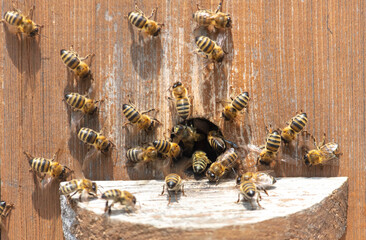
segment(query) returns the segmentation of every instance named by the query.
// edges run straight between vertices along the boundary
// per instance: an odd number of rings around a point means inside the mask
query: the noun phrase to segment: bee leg
[[[238,200],[234,203],[239,203],[240,201],[240,195],[242,194],[238,193]]]
[[[163,185],[163,190],[161,194],[160,195],[161,197],[164,193],[165,189],[165,185]]]
[[[171,202],[171,194],[169,190],[168,192],[169,200],[167,206],[169,206]]]
[[[199,8],[199,3],[196,3],[197,9],[197,10],[201,10],[200,6]]]
[[[95,55],[93,52],[92,54],[88,54],[88,55],[82,58],[80,58],[81,61],[85,61],[86,60],[90,57],[94,57]]]
[[[149,110],[140,112],[142,113],[140,114],[145,114],[151,112],[151,111],[155,111],[155,109],[151,109]]]
[[[18,13],[22,13],[21,10],[16,8],[14,1],[12,1],[12,10],[18,12]]]
[[[319,148],[322,147],[325,143],[326,133],[324,133],[323,137],[322,142],[321,141],[317,147]]]
[[[158,7],[155,7],[157,8],[153,9],[151,14],[148,18],[148,19],[152,18],[156,11],[157,11]]]
[[[219,12],[222,7],[223,0],[221,0],[216,11],[215,12],[215,13]]]
[[[7,217],[10,212],[14,207],[14,204],[8,204],[10,205],[6,205],[5,209],[1,215],[3,217]]]
[[[181,187],[182,195],[186,197],[188,195],[185,195],[184,189],[184,185],[182,183],[182,189]]]
[[[134,4],[135,2],[135,10],[141,14],[144,15],[144,14],[140,8],[139,10],[139,7],[137,5],[137,1],[135,0]]]
[[[105,206],[104,212],[106,213],[108,210],[108,201],[107,199]]]
[[[269,196],[268,191],[267,193],[266,189],[262,188],[264,189],[262,189],[267,196]]]
[[[176,202],[178,203],[177,191],[175,191],[174,194]]]

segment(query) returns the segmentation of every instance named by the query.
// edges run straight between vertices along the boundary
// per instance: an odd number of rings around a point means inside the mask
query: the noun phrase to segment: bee
[[[246,181],[250,181],[254,183],[258,189],[263,190],[268,196],[268,194],[266,190],[267,189],[272,186],[276,183],[276,179],[271,175],[267,172],[246,172],[246,173],[242,175],[237,177],[236,182],[237,185],[239,185],[243,182]]]
[[[273,162],[272,161],[276,156],[281,144],[281,136],[277,131],[273,131],[273,133],[270,129],[269,133],[270,132],[268,136],[267,135],[266,143],[264,148],[259,155],[257,161],[257,165],[259,161],[262,164],[267,165],[269,165]]]
[[[17,27],[17,35],[20,40],[20,34],[23,33],[27,35],[29,37],[34,37],[39,34],[40,28],[44,27],[43,26],[37,24],[31,20],[33,15],[33,12],[35,8],[34,4],[30,9],[28,15],[26,16],[22,14],[20,10],[16,9],[13,5],[13,11],[7,11],[4,16],[4,19],[0,20],[0,22],[6,22],[11,25]]]
[[[181,149],[179,145],[176,143],[165,140],[155,140],[153,143],[153,145],[157,150],[159,152],[171,158],[172,158],[176,159],[180,157],[181,153]]]
[[[129,12],[127,16],[131,24],[135,26],[140,30],[142,30],[149,35],[154,36],[154,37],[159,35],[161,28],[165,24],[161,24],[156,22],[152,20],[149,19],[153,17],[153,16],[157,9],[158,8],[153,9],[151,16],[147,17],[144,14],[138,7],[136,1],[135,2],[135,11]]]
[[[307,166],[318,165],[323,165],[327,163],[331,160],[338,157],[343,154],[339,151],[338,144],[333,142],[328,142],[330,143],[325,144],[325,134],[324,134],[322,142],[321,141],[318,145],[314,136],[312,134],[311,136],[313,139],[316,149],[308,151],[304,156],[304,161]]]
[[[109,211],[108,212],[109,216],[111,213],[111,208],[114,204],[118,202],[123,206],[124,206],[126,211],[131,212],[134,210],[134,207],[136,203],[136,198],[130,192],[126,191],[122,191],[118,189],[110,189],[112,190],[108,190],[103,193],[101,198],[106,200],[105,212]],[[113,200],[112,204],[108,206],[108,200]]]
[[[183,196],[186,196],[184,192],[184,185],[182,184],[182,180],[180,176],[178,174],[172,173],[165,177],[165,183],[163,186],[163,190],[161,194],[162,195],[164,194],[165,188],[165,184],[167,187],[167,191],[169,196],[169,200],[168,205],[170,204],[171,200],[171,196],[170,192],[173,191],[175,192],[175,198],[178,203],[177,197],[177,193],[178,191],[182,191]]]
[[[281,130],[281,137],[284,142],[284,143],[288,143],[295,139],[298,133],[299,134],[301,132],[306,125],[308,120],[307,115],[306,113],[300,113],[291,119],[289,125]]]
[[[60,149],[54,154],[52,159],[48,159],[41,157],[34,157],[28,153],[24,151],[23,153],[25,154],[29,161],[29,163],[31,167],[29,171],[35,172],[40,178],[41,182],[44,179],[47,174],[51,176],[53,179],[66,180],[69,174],[70,174],[74,171],[70,170],[67,166],[64,166],[59,163],[55,161],[54,161],[58,154],[60,150]],[[69,172],[68,174],[66,170],[70,171]]]
[[[237,117],[238,111],[239,113],[242,109],[247,108],[248,103],[250,98],[249,97],[249,93],[247,92],[243,92],[233,99],[231,103],[225,106],[222,113],[222,117],[226,120],[229,121],[233,120]]]
[[[215,151],[215,152],[220,153],[224,152],[226,149],[226,143],[228,143],[235,148],[237,148],[237,145],[234,143],[228,140],[224,139],[222,135],[218,131],[214,130],[212,131],[210,131],[207,136],[207,140],[209,144]]]
[[[73,179],[64,185],[59,188],[59,191],[60,195],[65,195],[70,199],[72,198],[71,197],[77,193],[81,193],[79,197],[79,201],[81,201],[81,197],[83,192],[85,192],[90,195],[94,197],[97,197],[97,184],[88,179]]]
[[[158,152],[156,148],[152,146],[150,146],[146,148],[140,147],[133,148],[129,149],[126,153],[126,156],[129,161],[137,163],[140,162],[149,162],[158,159]]]
[[[95,131],[91,129],[83,127],[79,130],[78,134],[78,138],[83,142],[89,145],[91,145],[95,148],[100,151],[104,154],[106,154],[110,149],[111,148],[115,147],[114,143],[109,140],[104,136],[102,134]]]
[[[172,90],[173,88],[172,93],[175,100],[175,104],[177,109],[178,115],[185,120],[186,119],[187,119],[190,113],[190,103],[189,99],[187,95],[187,90],[181,82],[177,82],[173,85]]]
[[[240,184],[240,192],[238,195],[238,199],[236,203],[239,203],[240,201],[240,195],[243,195],[245,201],[250,201],[251,206],[254,211],[253,201],[255,198],[259,207],[262,208],[262,207],[259,202],[260,199],[261,201],[261,196],[256,186],[257,185],[250,181],[245,181]]]
[[[94,56],[94,54],[90,54],[83,58],[80,58],[76,52],[74,51],[72,47],[71,46],[69,51],[64,49],[60,50],[61,59],[67,67],[73,71],[75,75],[81,79],[84,79],[88,77],[92,78],[91,72],[89,67],[84,61],[90,57],[90,56]]]
[[[198,11],[193,14],[193,19],[201,26],[210,27],[208,26],[213,26],[220,29],[225,28],[231,28],[232,26],[232,20],[230,14],[221,12],[220,11],[222,7],[223,0],[221,0],[215,12],[214,12],[210,10],[203,10],[200,8],[198,3],[197,2],[197,7]]]
[[[238,156],[234,148],[230,148],[225,152],[218,157],[216,161],[217,162],[212,163],[208,170],[206,172],[206,176],[211,182],[216,181],[217,184],[219,180],[223,175],[224,175],[227,170],[233,167],[236,163],[237,158]]]
[[[211,163],[211,162],[206,155],[206,153],[202,151],[196,151],[192,156],[192,166],[194,173],[199,174],[203,172],[207,167],[207,165]]]
[[[85,114],[89,114],[91,115],[95,113],[97,109],[97,105],[96,104],[100,101],[91,99],[84,95],[81,95],[77,93],[67,93],[69,94],[65,94],[65,98],[64,101],[73,108],[74,111],[80,111]]]
[[[153,119],[145,114],[151,111],[153,111],[156,109],[151,109],[147,111],[141,112],[137,111],[135,106],[130,102],[129,104],[123,104],[123,113],[129,121],[129,122],[124,124],[124,126],[128,124],[136,124],[139,129],[143,129],[147,132],[152,130],[160,123],[157,119]]]
[[[218,62],[222,62],[224,58],[225,54],[224,50],[214,41],[209,38],[205,36],[199,36],[201,37],[196,37],[195,41],[198,47],[195,51],[195,53],[198,53],[203,54],[204,57],[210,60],[212,60]]]
[[[178,143],[182,142],[184,146],[184,153],[187,153],[192,154],[195,142],[196,142],[200,141],[204,139],[204,135],[197,132],[196,128],[192,126],[182,125],[183,124],[178,124],[173,127],[173,129],[172,133],[173,137],[172,141],[175,143],[180,144]]]
[[[0,212],[1,216],[0,223],[1,225],[4,218],[5,219],[13,208],[14,208],[14,204],[8,204],[4,201],[0,201]]]

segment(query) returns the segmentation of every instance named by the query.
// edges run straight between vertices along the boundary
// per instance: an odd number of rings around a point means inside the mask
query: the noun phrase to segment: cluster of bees
[[[174,102],[178,116],[184,121],[172,127],[171,140],[156,140],[144,146],[133,147],[127,150],[126,157],[129,162],[144,166],[148,163],[162,161],[168,167],[180,160],[184,156],[192,160],[187,165],[193,172],[195,176],[206,176],[209,181],[217,184],[219,180],[239,163],[237,145],[231,141],[225,139],[218,127],[207,120],[188,119],[192,110],[187,88],[180,82],[176,82],[171,88],[173,98],[168,98]],[[254,159],[257,165],[267,165],[273,168],[282,141],[287,144],[296,139],[297,135],[304,129],[308,121],[306,113],[299,113],[288,122],[286,128],[274,130],[270,129],[264,146],[252,149],[242,162],[249,162]],[[268,195],[266,190],[276,182],[275,178],[270,175],[270,171],[249,171],[237,174],[236,182],[240,190],[238,197],[238,203],[241,195],[252,204],[255,199],[258,204],[261,197],[259,191],[263,191]],[[74,172],[67,167],[55,161],[58,152],[50,159],[35,157],[28,153],[24,152],[34,173],[42,180],[48,175],[52,179],[65,180]],[[197,5],[197,11],[193,14],[193,18],[199,26],[211,29],[226,30],[231,28],[232,22],[230,14],[221,12],[222,0],[215,11],[202,9]],[[308,151],[304,157],[304,163],[308,166],[325,164],[332,159],[337,158],[340,154],[337,143],[332,142],[325,144],[324,138],[318,145],[315,138],[311,135],[316,149]],[[39,30],[42,26],[35,23],[31,20],[34,7],[32,7],[28,15],[23,15],[19,9],[14,9],[5,13],[5,17],[1,21],[17,27],[19,37],[22,33],[32,38],[39,34]],[[132,125],[149,133],[162,123],[148,115],[153,109],[141,113],[130,101],[122,106],[123,113],[128,121],[124,126]],[[81,58],[72,48],[68,50],[63,49],[59,52],[65,65],[80,79],[93,78],[89,67],[85,60],[93,54]],[[135,1],[135,11],[130,12],[127,17],[131,24],[152,37],[158,36],[164,24],[158,23],[151,19],[156,11],[156,8],[148,18],[138,7]],[[77,134],[79,139],[104,154],[109,153],[116,145],[101,133],[89,128],[81,127]],[[194,51],[214,63],[222,62],[226,53],[218,43],[206,36],[198,36],[195,40],[198,48]],[[65,195],[70,199],[75,194],[80,193],[79,200],[85,194],[97,197],[97,184],[87,179],[74,179],[59,188],[60,195]],[[90,99],[87,95],[82,95],[78,93],[67,93],[64,100],[74,111],[78,111],[85,115],[92,115],[97,111],[99,103],[103,101]],[[105,210],[110,214],[112,206],[116,203],[123,205],[128,212],[133,211],[137,200],[131,193],[117,189],[112,189],[101,194],[101,198],[107,200]],[[247,107],[250,99],[248,92],[243,92],[230,101],[225,101],[221,116],[227,121],[235,121],[240,113]],[[166,186],[169,196],[168,206],[171,201],[171,192],[182,191],[184,196],[182,177],[174,172],[166,175],[162,195]],[[1,217],[6,217],[14,205],[1,201],[0,206]],[[112,204],[108,205],[108,200],[113,200]]]

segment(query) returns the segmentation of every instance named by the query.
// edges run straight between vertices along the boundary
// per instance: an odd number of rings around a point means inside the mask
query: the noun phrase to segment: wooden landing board
[[[251,206],[247,201],[236,205],[239,190],[235,187],[235,181],[222,181],[218,185],[208,184],[207,180],[195,181],[191,180],[184,183],[185,191],[187,197],[178,195],[178,203],[173,198],[171,204],[167,206],[168,201],[167,194],[159,196],[162,190],[163,182],[154,180],[144,181],[97,181],[98,186],[103,186],[102,191],[116,188],[129,191],[134,194],[137,199],[137,212],[130,214],[124,213],[117,204],[109,218],[104,214],[105,200],[100,199],[79,203],[78,196],[73,196],[76,203],[71,209],[65,197],[61,195],[62,216],[64,231],[66,239],[73,239],[72,236],[85,237],[122,237],[126,239],[133,238],[133,232],[143,238],[147,238],[166,239],[160,235],[171,231],[185,239],[193,237],[217,237],[223,234],[229,234],[228,230],[238,234],[244,233],[244,229],[252,228],[253,234],[264,234],[266,230],[292,233],[294,237],[300,237],[296,234],[317,234],[317,227],[321,227],[323,232],[327,234],[327,228],[337,226],[337,230],[332,230],[334,239],[341,237],[345,231],[347,208],[347,178],[342,176],[337,178],[280,178],[273,189],[269,190],[269,197],[262,193],[262,201],[260,202],[264,209],[252,210]],[[295,231],[297,221],[301,221],[301,217],[307,216],[304,222],[309,221],[313,223],[306,226],[301,225],[301,232]],[[115,235],[98,235],[110,228],[116,228]],[[95,224],[101,233],[93,231]],[[278,223],[275,228],[270,229],[274,222]],[[126,227],[130,230],[125,232],[119,232]],[[273,239],[278,233],[268,235]],[[76,215],[79,223],[73,221]],[[317,221],[327,223],[317,225]],[[72,231],[70,225],[74,225]]]

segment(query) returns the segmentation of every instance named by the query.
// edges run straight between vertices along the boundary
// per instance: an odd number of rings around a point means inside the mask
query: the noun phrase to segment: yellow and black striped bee
[[[172,90],[173,88],[172,93],[175,100],[175,104],[177,109],[178,115],[185,120],[186,119],[187,119],[190,113],[190,106],[191,106],[187,93],[188,92],[186,87],[180,82],[177,82],[173,85]]]
[[[7,11],[4,16],[4,18],[0,22],[6,22],[11,25],[17,27],[17,32],[18,38],[20,38],[20,34],[23,33],[27,35],[29,37],[34,37],[39,34],[40,28],[44,27],[43,26],[37,24],[31,20],[33,15],[33,12],[35,8],[34,4],[30,9],[28,15],[26,16],[21,13],[22,12],[14,7],[13,6],[13,11]]]
[[[243,92],[233,99],[231,103],[225,106],[222,113],[222,118],[223,116],[225,120],[229,121],[233,120],[237,117],[238,111],[239,113],[242,109],[247,108],[248,103],[250,98],[249,97],[249,93],[247,92]]]
[[[219,179],[225,174],[227,170],[233,167],[236,163],[238,155],[236,153],[234,148],[231,148],[222,154],[217,158],[216,162],[212,163],[208,170],[206,172],[206,176],[209,180],[209,181],[218,183]]]
[[[254,199],[256,199],[256,201],[259,207],[262,208],[262,207],[259,202],[260,199],[261,201],[261,196],[256,186],[253,182],[249,181],[245,181],[240,184],[240,192],[238,195],[238,199],[236,203],[239,203],[240,201],[240,195],[243,195],[245,201],[250,201],[250,203],[252,207],[252,209],[254,209],[253,202]]]
[[[203,172],[207,167],[207,165],[211,163],[211,162],[206,155],[206,153],[202,151],[197,151],[193,153],[192,158],[192,164],[193,172],[197,174],[199,174]]]
[[[195,143],[204,139],[204,135],[197,132],[196,128],[195,127],[181,124],[178,124],[173,127],[172,136],[172,142],[179,144],[181,141],[183,144],[183,150],[184,154],[188,154],[189,156],[192,154]]]
[[[175,159],[179,158],[182,152],[180,146],[176,143],[165,140],[156,140],[153,142],[153,146],[157,149],[157,151],[163,154],[168,157]]]
[[[276,179],[266,171],[262,171],[258,172],[247,172],[242,175],[237,177],[236,182],[237,185],[239,185],[243,182],[246,181],[250,181],[254,183],[259,190],[263,190],[268,196],[268,194],[266,191],[266,189],[270,188],[274,184],[276,183]]]
[[[257,161],[257,165],[259,161],[261,164],[268,165],[272,165],[272,163],[274,159],[276,156],[281,144],[281,135],[276,131],[268,131],[270,132],[268,136],[267,135],[266,143],[264,148],[259,155]]]
[[[107,201],[106,200],[105,212],[109,211],[108,212],[109,216],[111,213],[111,208],[115,203],[119,202],[124,207],[126,212],[131,212],[135,210],[136,198],[130,192],[126,191],[122,191],[118,189],[112,189],[104,192],[101,197],[102,199],[106,199]],[[113,202],[108,207],[108,200],[113,200]]]
[[[100,101],[91,99],[84,95],[82,95],[78,93],[67,93],[69,94],[65,94],[65,102],[72,107],[74,111],[80,111],[85,114],[89,114],[91,115],[95,113],[97,109],[98,108],[96,104]]]
[[[64,49],[60,50],[61,59],[67,67],[73,71],[75,75],[81,79],[87,78],[88,77],[92,78],[91,72],[89,66],[84,61],[90,57],[90,56],[94,56],[94,54],[90,54],[83,58],[80,58],[76,52],[74,51],[72,47],[71,46],[69,51]]]
[[[132,162],[136,163],[143,162],[145,163],[156,160],[160,157],[158,157],[158,152],[156,148],[152,146],[148,146],[147,148],[139,147],[132,148],[128,150],[127,149],[126,155],[127,159]]]
[[[316,142],[315,136],[311,135],[313,139],[316,149],[311,150],[307,152],[304,156],[304,161],[307,166],[318,165],[323,165],[328,163],[329,161],[339,157],[339,156],[343,154],[339,151],[339,147],[337,143],[331,142],[325,144],[325,134],[324,134],[322,142],[321,141],[318,145]]]
[[[175,192],[175,198],[178,203],[177,195],[177,191],[182,191],[183,196],[186,196],[184,192],[184,186],[182,182],[182,179],[178,174],[172,173],[165,177],[165,183],[163,186],[163,190],[161,194],[162,195],[164,194],[165,188],[165,184],[167,187],[167,191],[169,196],[169,200],[168,205],[170,204],[171,200],[171,196],[170,192],[173,191]]]
[[[306,113],[300,113],[291,119],[289,125],[281,130],[281,137],[284,142],[284,143],[288,143],[295,139],[297,135],[298,134],[303,130],[306,125],[308,120],[307,115]]]
[[[88,179],[74,179],[64,184],[66,185],[61,186],[59,190],[60,195],[65,195],[70,199],[72,198],[71,197],[77,193],[80,193],[79,199],[81,202],[81,198],[84,191],[85,192],[89,195],[94,196],[92,197],[97,197],[97,184]]]
[[[14,204],[8,204],[4,201],[0,201],[0,213],[1,215],[0,224],[2,224],[2,221],[7,217],[10,212],[14,207]]]
[[[218,62],[222,62],[224,58],[225,54],[225,53],[221,46],[214,41],[209,38],[205,36],[199,36],[201,37],[196,37],[195,41],[198,47],[199,48],[195,50],[195,54],[196,53],[202,54],[205,58]]]
[[[149,19],[153,17],[153,16],[157,9],[158,8],[153,9],[151,16],[147,17],[144,14],[138,7],[135,0],[135,11],[134,11],[128,13],[128,18],[131,24],[137,27],[138,29],[143,31],[149,35],[154,36],[158,36],[161,30],[161,27],[165,25],[156,22],[152,20]]]
[[[83,142],[89,145],[93,146],[104,154],[108,152],[111,148],[115,147],[114,143],[106,138],[106,137],[95,131],[91,129],[83,127],[79,130],[78,134],[78,138]]]
[[[60,149],[54,154],[52,159],[48,159],[41,157],[34,157],[28,153],[24,151],[23,153],[25,154],[29,161],[31,168],[29,171],[33,171],[34,172],[40,177],[41,181],[44,179],[47,174],[51,176],[52,178],[62,180],[64,181],[73,171],[71,170],[66,166],[64,166],[59,163],[55,161],[54,161],[58,154],[60,150]],[[67,170],[69,171],[67,174]]]
[[[209,132],[207,136],[207,140],[210,146],[214,149],[216,153],[220,153],[219,154],[225,151],[227,147],[226,143],[229,143],[232,147],[237,148],[238,146],[234,143],[228,140],[224,139],[224,138],[220,132],[216,130],[213,130]]]
[[[152,130],[160,123],[157,119],[153,118],[153,119],[149,117],[149,116],[145,114],[151,111],[153,111],[156,109],[151,109],[147,111],[141,112],[137,111],[135,106],[130,102],[129,104],[123,104],[123,113],[129,121],[129,122],[124,124],[124,126],[128,124],[133,124],[137,125],[138,128],[141,129],[145,130],[147,132]]]
[[[201,26],[210,27],[208,26],[213,26],[220,29],[227,28],[231,28],[232,26],[232,20],[230,14],[221,12],[220,11],[222,7],[223,0],[221,0],[215,12],[214,12],[210,10],[203,10],[200,8],[198,3],[197,2],[197,7],[198,11],[193,14],[193,19]]]

